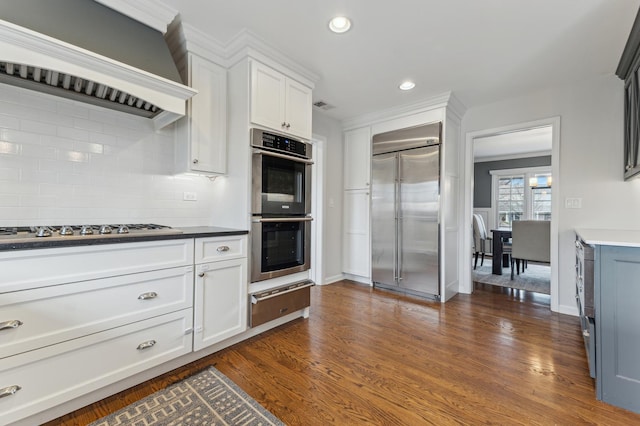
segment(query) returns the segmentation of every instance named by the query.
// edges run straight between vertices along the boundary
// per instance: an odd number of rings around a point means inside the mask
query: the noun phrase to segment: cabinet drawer
[[[16,386],[21,388],[13,394],[0,399],[0,413],[2,413],[2,423],[9,423],[43,411],[140,372],[190,352],[191,346],[192,309],[187,309],[111,330],[0,360],[0,389]]]
[[[311,282],[302,282],[270,291],[257,294],[251,296],[251,327],[257,326],[310,306],[310,287],[314,284]]]
[[[189,265],[193,264],[193,239],[180,239],[176,240],[162,240],[158,241],[58,248],[0,252],[0,270],[2,274],[0,281],[0,294],[2,293],[108,277]]]
[[[247,235],[239,235],[237,236],[202,238],[195,239],[195,264],[245,257],[247,256]]]
[[[82,282],[10,293],[0,295],[0,325],[4,323],[8,326],[0,331],[0,358],[54,344],[159,315],[192,307],[193,301],[193,267],[189,266]],[[13,328],[8,325],[17,325],[16,320],[23,324]]]

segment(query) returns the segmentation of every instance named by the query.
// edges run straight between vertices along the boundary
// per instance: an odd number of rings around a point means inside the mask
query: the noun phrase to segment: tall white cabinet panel
[[[227,174],[227,80],[226,69],[195,54],[187,53],[188,67],[187,73],[189,86],[199,91],[189,102],[187,117],[183,118],[178,126],[179,137],[177,143],[176,162],[179,171],[223,174]]]
[[[370,127],[365,127],[344,132],[344,189],[343,202],[344,210],[343,215],[344,219],[343,238],[343,272],[361,277],[367,282],[371,276],[370,247],[370,190],[371,148],[371,134]]]
[[[312,131],[311,127],[312,105],[312,89],[263,64],[251,60],[251,99],[250,116],[251,122],[277,131],[286,133],[306,139],[310,139]]]
[[[343,247],[344,251],[343,266],[343,272],[367,278],[370,277],[370,232],[369,225],[370,221],[369,208],[369,190],[355,190],[353,191],[345,191],[344,200],[344,224]]]
[[[348,131],[344,133],[344,190],[365,189],[370,186],[371,139],[371,132],[369,127],[357,129]]]
[[[194,350],[197,351],[236,335],[246,330],[247,326],[248,285],[246,244],[247,236],[233,236],[201,239],[196,239],[196,270],[194,316]],[[217,253],[214,258],[211,253]]]

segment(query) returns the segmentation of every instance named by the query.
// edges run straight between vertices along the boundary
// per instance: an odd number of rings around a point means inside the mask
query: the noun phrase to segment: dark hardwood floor
[[[623,425],[640,424],[640,416],[595,400],[594,382],[589,376],[578,318],[554,313],[549,310],[549,296],[478,284],[473,295],[458,295],[444,305],[401,296],[343,280],[333,285],[312,287],[312,309],[310,318],[297,320],[236,345],[170,373],[65,416],[49,424],[86,424],[210,365],[214,365],[260,403],[288,425],[367,424],[383,425],[456,424],[541,425]]]

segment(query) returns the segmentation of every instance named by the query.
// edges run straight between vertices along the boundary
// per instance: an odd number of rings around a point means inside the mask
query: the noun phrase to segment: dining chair
[[[523,220],[519,221],[513,221],[512,226],[512,236],[511,271],[511,279],[514,279],[514,264],[518,262],[518,268],[517,273],[520,274],[519,261],[533,261],[545,263],[550,263],[550,221],[532,220]],[[522,271],[524,272],[524,266]]]
[[[477,269],[478,255],[481,254],[481,266],[483,265],[485,253],[486,242],[492,240],[488,235],[486,227],[483,219],[480,214],[473,214],[473,233],[474,261],[474,269]]]

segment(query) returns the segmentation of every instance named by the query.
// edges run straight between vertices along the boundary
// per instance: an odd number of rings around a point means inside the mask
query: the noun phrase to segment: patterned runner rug
[[[492,264],[490,256],[484,260],[483,266],[480,266],[480,260],[478,260],[478,265],[476,270],[472,270],[472,280],[479,283],[495,285],[546,294],[550,294],[550,265],[536,264],[530,261],[526,270],[518,275],[514,273],[514,281],[510,277],[510,268],[502,268],[503,275],[496,275],[492,274]]]
[[[189,377],[103,418],[94,422],[89,426],[104,426],[127,425],[143,426],[150,425],[162,426],[195,425],[232,425],[263,426],[272,425],[285,426],[282,422],[269,412],[243,391],[234,383],[213,366],[206,370]]]

